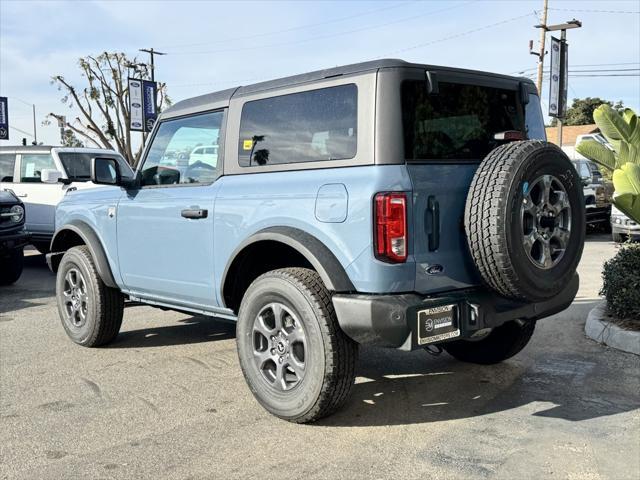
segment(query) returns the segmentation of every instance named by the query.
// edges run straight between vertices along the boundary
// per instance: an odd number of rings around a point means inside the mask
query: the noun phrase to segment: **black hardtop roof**
[[[312,82],[332,77],[344,76],[387,68],[417,68],[427,70],[432,69],[442,71],[462,72],[498,78],[523,81],[533,84],[530,79],[474,70],[414,63],[407,62],[399,59],[382,59],[341,66],[300,74],[233,88],[194,97],[178,102],[163,112],[163,116],[177,116],[199,110],[203,111],[213,108],[221,103],[228,104],[231,98],[248,94]]]

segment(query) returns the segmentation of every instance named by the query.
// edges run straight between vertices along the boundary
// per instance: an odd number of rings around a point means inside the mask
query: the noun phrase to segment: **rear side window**
[[[482,159],[499,144],[494,138],[495,133],[511,130],[524,132],[525,128],[522,107],[519,102],[516,91],[482,86],[442,82],[438,83],[439,93],[435,95],[428,94],[424,81],[407,81],[402,84],[402,98],[405,158],[411,160],[474,159]]]
[[[47,169],[56,169],[55,161],[50,153],[36,154],[23,154],[21,156],[20,181],[26,183],[36,183],[41,181],[42,170]]]
[[[347,159],[355,158],[357,147],[357,87],[353,84],[339,86],[269,98],[248,102],[243,106],[240,128],[239,153],[239,165],[246,167]]]
[[[12,182],[13,180],[14,169],[16,156],[15,154],[0,154],[0,182]]]

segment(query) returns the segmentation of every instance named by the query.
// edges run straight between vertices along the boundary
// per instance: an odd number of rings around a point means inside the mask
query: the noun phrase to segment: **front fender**
[[[108,262],[106,254],[103,245],[95,231],[87,224],[79,220],[73,220],[68,223],[60,227],[54,234],[51,244],[51,253],[47,254],[47,262],[51,270],[55,273],[59,264],[61,258],[65,251],[71,247],[77,245],[77,242],[70,242],[70,238],[77,236],[82,240],[82,243],[88,247],[96,265],[97,272],[106,286],[113,288],[118,288]],[[72,232],[71,236],[68,232]]]

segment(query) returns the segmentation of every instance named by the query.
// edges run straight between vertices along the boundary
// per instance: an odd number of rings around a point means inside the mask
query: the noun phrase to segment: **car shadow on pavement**
[[[235,338],[235,323],[225,322],[202,316],[194,316],[177,321],[178,324],[133,330],[121,331],[114,341],[108,345],[108,348],[140,348],[190,344],[223,340]]]
[[[365,350],[358,368],[358,380],[354,386],[350,400],[341,411],[317,423],[324,426],[382,426],[438,422],[476,417],[518,408],[519,416],[528,415],[573,421],[581,421],[640,409],[640,401],[637,396],[622,389],[604,387],[614,373],[584,357],[559,352],[538,358],[527,366],[516,358],[497,365],[483,366],[461,363],[444,353],[435,359],[424,352],[408,354],[400,352]]]
[[[13,319],[13,313],[19,310],[45,304],[51,297],[55,296],[55,277],[48,269],[44,255],[36,254],[31,254],[24,257],[24,268],[23,273],[16,283],[8,286],[0,287],[0,314],[3,320],[7,321]]]

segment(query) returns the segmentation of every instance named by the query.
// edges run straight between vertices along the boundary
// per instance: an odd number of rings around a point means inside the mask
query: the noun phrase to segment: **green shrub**
[[[605,263],[603,271],[603,286],[600,293],[606,297],[609,311],[619,318],[633,320],[640,323],[640,244],[628,244],[620,249],[616,256]]]

